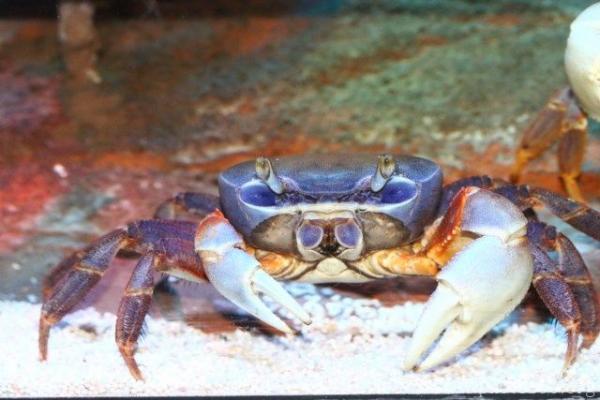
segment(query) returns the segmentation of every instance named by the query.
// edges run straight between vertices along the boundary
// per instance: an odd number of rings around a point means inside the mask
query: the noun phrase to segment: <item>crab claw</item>
[[[256,259],[240,249],[234,248],[227,251],[219,261],[205,266],[208,279],[222,295],[235,304],[264,322],[286,333],[294,333],[284,322],[269,309],[258,296],[258,292],[264,293],[284,307],[306,324],[311,324],[311,319],[307,312],[302,308],[290,294],[286,292],[278,282],[261,269]]]
[[[587,113],[596,120],[600,120],[600,48],[597,44],[600,40],[600,2],[590,6],[577,16],[570,26],[570,33],[565,54],[565,69],[570,83],[579,101]]]
[[[306,324],[311,324],[311,319],[309,315],[283,287],[262,269],[258,261],[254,257],[242,250],[243,244],[241,237],[227,220],[218,210],[207,216],[199,225],[196,235],[195,248],[202,261],[207,278],[222,295],[235,304],[264,322],[286,333],[293,333],[286,323],[273,313],[258,296],[259,291],[266,294]]]
[[[408,370],[418,365],[421,358],[445,328],[445,332],[436,346],[419,366],[418,369],[429,369],[451,358],[465,349],[479,339],[518,305],[526,293],[532,280],[533,266],[525,238],[511,239],[507,242],[496,236],[484,236],[475,240],[454,256],[437,276],[438,286],[429,300],[413,335],[403,367]]]

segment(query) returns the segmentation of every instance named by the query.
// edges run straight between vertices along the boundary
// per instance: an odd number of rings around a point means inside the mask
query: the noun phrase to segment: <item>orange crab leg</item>
[[[526,164],[540,155],[549,147],[563,135],[563,120],[565,117],[570,96],[570,90],[568,87],[560,90],[553,94],[544,107],[525,129],[518,149],[516,155],[516,160],[511,173],[510,178],[512,182],[517,182]]]
[[[516,159],[510,177],[511,182],[517,182],[523,170],[528,163],[539,156],[558,140],[562,138],[558,155],[561,174],[561,178],[570,197],[583,202],[583,198],[578,187],[576,180],[579,175],[585,147],[585,139],[587,132],[587,118],[584,112],[580,109],[570,88],[566,87],[553,94],[545,106],[525,130],[516,153]]]
[[[581,173],[581,166],[583,162],[584,152],[586,146],[587,134],[585,129],[572,129],[560,140],[558,154],[559,167],[561,175],[560,175],[566,190],[570,197],[577,201],[581,202],[585,201],[578,185],[577,180]]]
[[[409,253],[406,249],[400,248],[388,249],[375,252],[369,257],[371,263],[384,269],[385,271],[394,276],[401,275],[435,276],[439,270],[439,266],[433,259],[426,257]]]

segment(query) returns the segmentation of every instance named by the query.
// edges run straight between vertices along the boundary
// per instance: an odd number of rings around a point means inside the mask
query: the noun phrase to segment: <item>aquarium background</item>
[[[480,347],[467,354],[464,363],[422,376],[400,372],[400,361],[379,360],[392,345],[401,359],[403,349],[389,337],[371,347],[353,346],[348,331],[367,341],[386,331],[360,325],[361,318],[348,322],[349,315],[360,316],[362,311],[323,313],[323,321],[333,324],[331,336],[318,330],[324,343],[334,339],[342,342],[319,363],[319,347],[297,347],[293,339],[284,339],[223,299],[208,285],[173,285],[176,293],[157,291],[144,349],[138,358],[150,386],[132,383],[112,341],[114,314],[135,260],[121,256],[78,309],[84,313],[54,329],[50,342],[50,362],[38,363],[36,334],[41,282],[46,272],[66,255],[104,233],[133,220],[151,217],[157,205],[180,191],[216,192],[217,173],[234,164],[258,156],[335,152],[406,153],[430,158],[443,165],[446,182],[481,173],[507,179],[521,132],[554,91],[566,85],[562,58],[571,20],[594,1],[430,1],[304,0],[208,1],[170,0],[42,2],[0,0],[0,306],[0,365],[0,395],[107,394],[268,394],[392,392],[514,391],[527,390],[599,390],[600,377],[585,368],[600,351],[597,344],[565,380],[557,380],[564,343],[534,293],[512,317],[515,332],[497,331],[510,348],[512,335],[546,338],[557,349],[547,356],[552,362],[541,380],[520,378],[524,386],[517,386],[510,375],[495,376],[481,365],[502,365],[506,352],[490,355]],[[435,283],[425,278],[352,286],[294,287],[295,293],[307,302],[377,309],[387,306],[417,317]],[[600,125],[592,121],[580,185],[589,203],[598,208],[600,196]],[[555,151],[550,151],[527,167],[521,181],[562,193]],[[268,355],[280,351],[308,366],[271,383],[258,383],[248,371],[254,365],[270,365],[274,371],[285,369]],[[193,362],[203,363],[201,350],[186,362],[186,343],[197,339],[212,353],[208,367],[228,359],[217,383],[194,379]],[[591,265],[600,265],[600,247],[596,243],[563,225]],[[336,356],[351,379],[337,383],[312,381],[317,375],[334,377]],[[190,380],[165,378],[156,365],[186,368]],[[221,349],[212,340],[234,340],[242,334],[241,343]],[[370,367],[388,372],[377,386],[378,373],[364,374]],[[410,335],[410,317],[398,335],[402,341]],[[258,340],[253,356],[236,357]],[[69,339],[78,350],[61,360],[61,352],[69,350]],[[512,370],[539,376],[525,364]],[[27,386],[45,375],[45,385]],[[476,365],[470,365],[467,357],[480,355]],[[345,358],[344,349],[362,359]],[[103,354],[111,354],[110,362],[100,363]],[[422,383],[439,377],[439,385]],[[227,386],[232,374],[241,378]],[[518,353],[506,363],[519,362]]]

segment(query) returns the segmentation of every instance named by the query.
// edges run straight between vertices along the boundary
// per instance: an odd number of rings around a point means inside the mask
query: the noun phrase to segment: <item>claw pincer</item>
[[[293,333],[286,323],[273,313],[262,301],[258,296],[259,292],[265,293],[286,308],[306,324],[311,324],[311,318],[302,308],[291,295],[284,290],[279,283],[262,270],[258,261],[244,250],[245,246],[241,236],[226,219],[220,211],[215,211],[200,222],[196,235],[195,248],[201,260],[208,279],[221,294],[238,306],[268,324],[286,333]]]
[[[518,305],[528,290],[532,279],[533,265],[525,237],[527,221],[518,208],[501,196],[486,190],[469,187],[461,190],[454,199],[438,230],[442,234],[434,235],[430,244],[425,250],[437,259],[446,259],[449,249],[451,256],[436,277],[439,285],[428,302],[414,333],[404,365],[407,370],[415,367],[421,357],[444,330],[446,330],[436,347],[420,365],[420,369],[427,369],[442,363],[465,349],[479,339]],[[454,243],[461,243],[461,247],[457,252]]]

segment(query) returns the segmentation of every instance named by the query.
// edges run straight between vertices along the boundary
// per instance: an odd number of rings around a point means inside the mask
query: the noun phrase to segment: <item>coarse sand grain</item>
[[[170,321],[160,318],[146,317],[147,333],[140,342],[136,357],[146,381],[136,382],[130,375],[114,343],[115,315],[88,308],[71,313],[51,331],[48,362],[38,362],[37,331],[40,305],[23,302],[0,301],[0,396],[185,395],[341,394],[366,393],[545,392],[600,392],[600,343],[583,350],[565,376],[561,376],[565,343],[564,329],[553,323],[516,323],[515,311],[476,344],[449,363],[428,372],[404,372],[401,367],[408,341],[424,305],[410,302],[386,308],[378,300],[349,298],[326,287],[287,283],[287,288],[314,318],[311,326],[294,325],[301,333],[294,336],[271,336],[252,329],[221,333],[206,333],[181,321]],[[285,311],[268,302],[281,315],[289,318]]]

